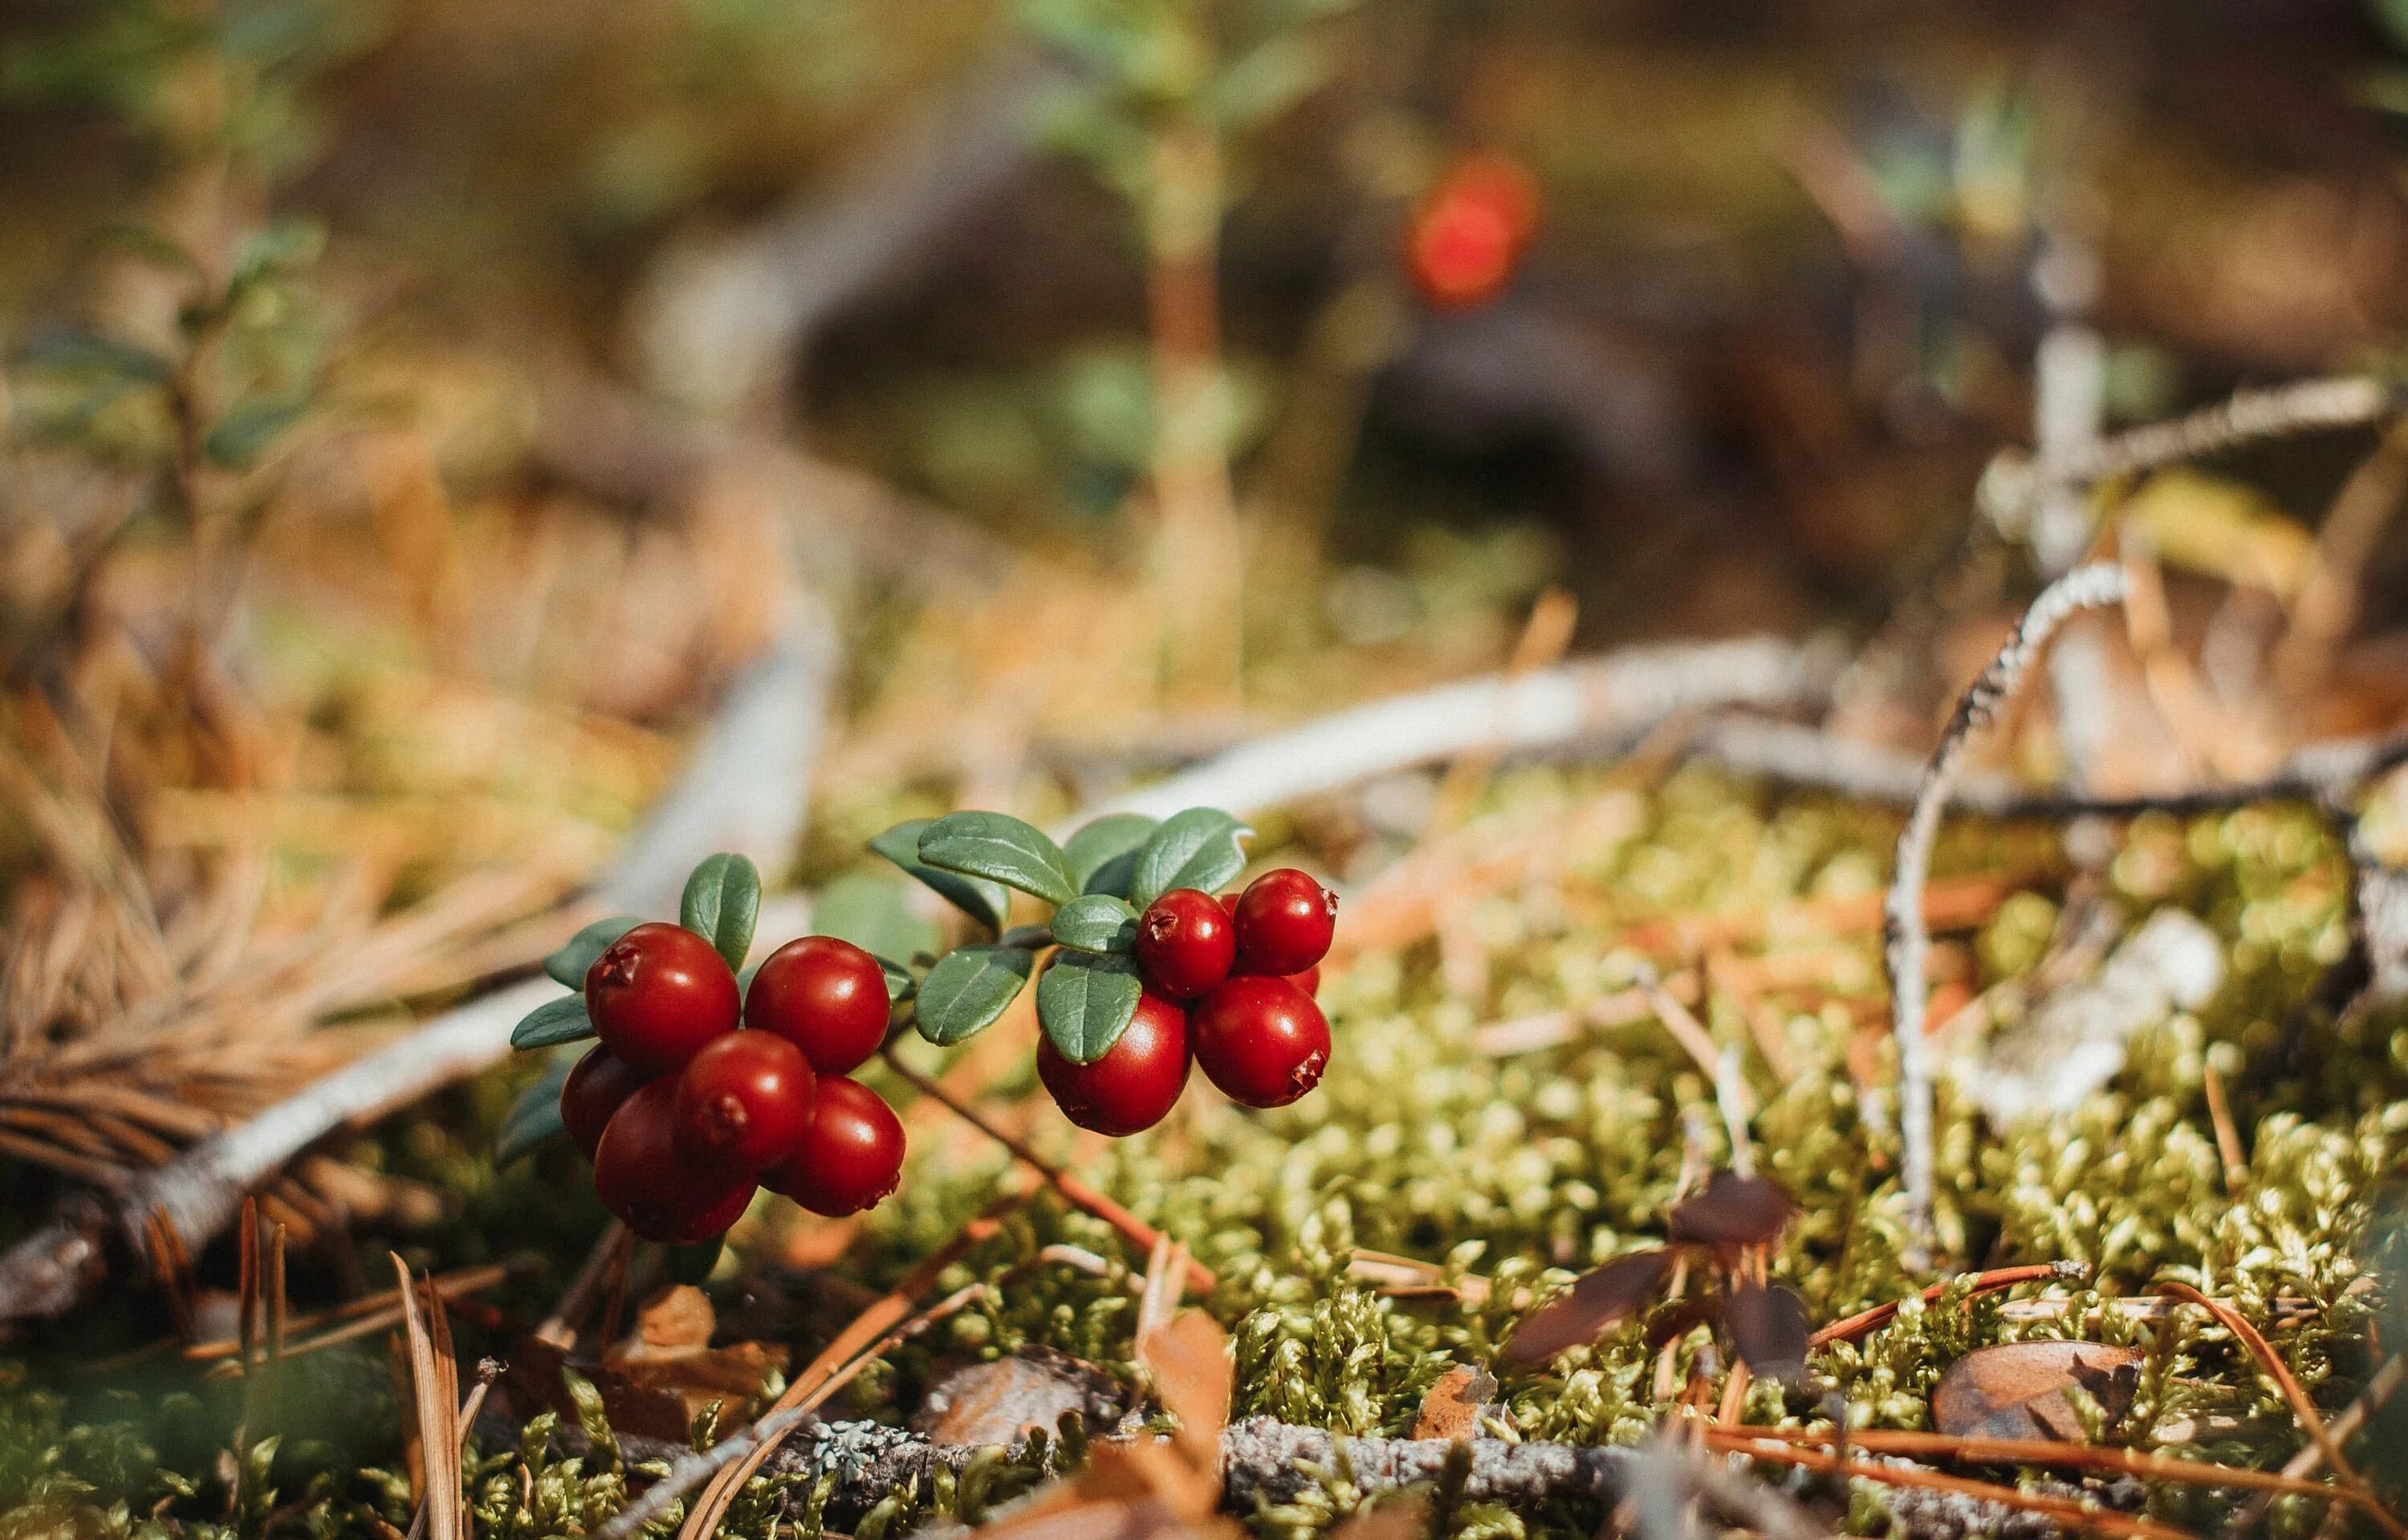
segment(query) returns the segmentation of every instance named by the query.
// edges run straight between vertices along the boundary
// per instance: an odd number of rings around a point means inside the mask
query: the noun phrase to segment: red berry
[[[844,1075],[867,1061],[882,1045],[889,1021],[889,1000],[883,970],[869,952],[833,936],[806,936],[774,950],[754,974],[745,1003],[745,1021],[752,1028],[777,1034],[794,1043],[821,1075]]]
[[[1539,195],[1533,180],[1515,163],[1499,156],[1479,156],[1463,163],[1436,187],[1415,213],[1408,235],[1408,262],[1416,283],[1432,304],[1443,308],[1467,308],[1487,302],[1505,288],[1539,221]]]
[[[676,1071],[708,1041],[735,1028],[740,1012],[740,995],[733,974],[709,940],[678,925],[652,921],[633,928],[603,952],[586,973],[585,1005],[602,1044],[639,1074],[650,1077]]]
[[[1312,1000],[1284,977],[1240,975],[1217,987],[1196,1006],[1189,1023],[1195,1057],[1213,1084],[1237,1102],[1254,1107],[1276,1107],[1296,1101],[1316,1086],[1330,1055],[1331,1040],[1326,1020]]]
[[[559,1105],[563,1123],[576,1145],[590,1161],[595,1155],[605,1128],[619,1108],[646,1080],[607,1048],[597,1045],[585,1053],[572,1069],[562,1086]]]
[[[678,1077],[675,1130],[681,1149],[694,1162],[754,1174],[786,1158],[796,1148],[813,1117],[815,1075],[800,1049],[781,1036],[756,1031],[740,1031],[724,1035],[700,1049]]]
[[[1317,997],[1321,970],[1317,963],[1300,972],[1287,976],[1287,980],[1309,997]]]
[[[693,1244],[723,1233],[741,1213],[754,1187],[751,1175],[705,1166],[683,1155],[675,1138],[676,1079],[652,1080],[631,1095],[608,1122],[595,1157],[595,1186],[605,1206],[643,1238],[672,1244]]]
[[[1249,886],[1240,897],[1237,912],[1238,952],[1235,972],[1287,977],[1317,964],[1329,949],[1334,931],[1338,896],[1308,874],[1291,867],[1267,873]]]
[[[1040,1043],[1036,1062],[1039,1078],[1068,1119],[1082,1128],[1117,1137],[1134,1134],[1160,1121],[1177,1102],[1189,1075],[1187,1015],[1178,1005],[1149,990],[1141,995],[1136,1013],[1119,1038],[1102,1057],[1088,1064],[1077,1064],[1061,1054],[1049,1039]]]
[[[1182,1002],[1200,995],[1228,975],[1236,953],[1236,931],[1229,912],[1216,898],[1191,888],[1166,891],[1150,905],[1139,920],[1135,951],[1145,983],[1158,993]]]
[[[905,1135],[900,1120],[879,1094],[849,1077],[829,1075],[819,1081],[816,1111],[795,1153],[762,1177],[763,1183],[811,1211],[827,1217],[841,1217],[872,1207],[897,1187],[905,1154]]]

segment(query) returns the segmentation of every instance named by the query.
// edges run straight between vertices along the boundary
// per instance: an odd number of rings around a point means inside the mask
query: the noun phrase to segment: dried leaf
[[[428,1293],[435,1316],[432,1329],[415,1279],[399,1255],[391,1258],[399,1280],[419,1441],[424,1472],[422,1500],[428,1540],[460,1540],[462,1507],[457,1419],[459,1407],[455,1362],[451,1358],[441,1296]]]
[[[1802,1378],[1813,1331],[1803,1299],[1786,1286],[1742,1283],[1732,1290],[1723,1310],[1723,1326],[1734,1355],[1758,1376],[1794,1384]]]
[[[687,1285],[676,1285],[656,1291],[639,1306],[634,1340],[620,1350],[605,1353],[606,1362],[621,1362],[696,1353],[708,1348],[716,1328],[716,1315],[709,1299],[700,1289]]]
[[[1566,1349],[1593,1340],[1598,1333],[1635,1316],[1671,1267],[1673,1252],[1658,1248],[1621,1256],[1582,1276],[1569,1290],[1523,1321],[1504,1344],[1501,1354],[1512,1363],[1537,1364]]]
[[[1723,1247],[1770,1246],[1782,1238],[1797,1211],[1795,1202],[1779,1184],[1764,1176],[1742,1176],[1727,1168],[1715,1170],[1702,1191],[1673,1205],[1668,1215],[1668,1231],[1671,1240]]]
[[[1192,1441],[1199,1448],[1215,1449],[1226,1420],[1234,1386],[1234,1372],[1227,1335],[1209,1313],[1193,1307],[1177,1313],[1163,1326],[1140,1335],[1135,1346],[1135,1359],[1151,1373],[1159,1401],[1180,1420],[1182,1443]]]
[[[2077,1386],[2096,1400],[2110,1419],[2120,1417],[2129,1406],[2138,1385],[2140,1355],[2132,1350],[2087,1342],[2042,1341],[1997,1345],[1975,1349],[1949,1366],[1932,1393],[1930,1405],[1935,1428],[1952,1436],[2087,1442],[2087,1435],[2067,1392]]]
[[[1078,1412],[1090,1433],[1113,1427],[1125,1411],[1120,1385],[1102,1371],[1063,1353],[1037,1347],[1002,1359],[968,1364],[942,1376],[929,1390],[910,1424],[939,1447],[1014,1446],[1031,1429],[1054,1430],[1066,1413]]]
[[[1468,1439],[1478,1435],[1481,1419],[1491,1408],[1499,1386],[1495,1376],[1480,1365],[1459,1364],[1446,1371],[1425,1394],[1412,1434],[1416,1439]]]

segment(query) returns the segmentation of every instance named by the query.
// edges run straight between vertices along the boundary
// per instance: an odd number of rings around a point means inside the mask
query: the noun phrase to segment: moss
[[[1192,1247],[1224,1280],[1210,1304],[1237,1343],[1237,1408],[1364,1434],[1406,1432],[1426,1388],[1452,1363],[1488,1360],[1514,1319],[1513,1296],[1549,1291],[1601,1259],[1658,1239],[1693,1136],[1707,1159],[1727,1158],[1709,1084],[1651,1020],[1513,1058],[1482,1054],[1472,1035],[1484,1022],[1587,1004],[1620,988],[1641,957],[1627,927],[1670,914],[1768,917],[1735,951],[1816,959],[1817,991],[1765,995],[1788,1037],[1796,1073],[1775,1078],[1731,1000],[1702,1011],[1710,1031],[1747,1053],[1758,1162],[1799,1196],[1804,1213],[1772,1263],[1823,1320],[1905,1294],[1920,1281],[1904,1273],[1877,938],[1866,925],[1835,931],[1797,901],[1877,893],[1895,826],[1884,818],[1685,771],[1644,794],[1599,777],[1532,769],[1502,777],[1489,798],[1495,828],[1547,845],[1532,873],[1472,905],[1468,926],[1488,976],[1477,995],[1450,991],[1432,943],[1366,954],[1326,984],[1344,1068],[1297,1106],[1256,1115],[1197,1096],[1157,1134],[1112,1145],[1081,1170]],[[2095,1267],[2094,1292],[2067,1291],[2059,1319],[2011,1323],[1997,1299],[1911,1305],[1885,1329],[1822,1355],[1813,1386],[1751,1391],[1751,1419],[1811,1424],[1840,1397],[1852,1425],[1919,1429],[1940,1372],[1972,1347],[2018,1337],[2086,1333],[2143,1351],[2142,1390],[2115,1437],[2186,1426],[2190,1457],[2273,1466],[2299,1446],[2290,1413],[2242,1349],[2193,1312],[2149,1323],[2096,1307],[2168,1276],[2236,1299],[2313,1393],[2336,1405],[2367,1370],[2363,1247],[2374,1195],[2408,1139],[2397,1011],[2338,1025],[2303,1005],[2344,938],[2339,857],[2312,816],[2258,808],[2225,818],[2136,822],[2108,884],[2131,913],[2175,902],[2206,918],[2230,948],[2229,982],[2204,1008],[2142,1034],[2117,1080],[2067,1116],[1989,1131],[1959,1098],[1940,1100],[1942,1222],[1957,1255],[1978,1264],[2071,1259]],[[852,1415],[899,1419],[944,1361],[1053,1347],[1130,1378],[1136,1257],[1096,1221],[1043,1198],[1020,1209],[941,1282],[997,1284],[981,1303],[894,1352],[853,1389]],[[163,1445],[160,1420],[18,1383],[0,1388],[0,1504],[25,1513],[72,1509],[79,1529],[186,1533],[240,1523],[263,1482],[227,1481],[214,1456],[233,1426],[221,1405],[188,1448]],[[1636,1327],[1506,1379],[1500,1394],[1524,1438],[1634,1442],[1661,1418],[1653,1359]],[[470,1480],[479,1533],[527,1537],[588,1530],[624,1501],[626,1476],[605,1439],[581,1459],[550,1448],[537,1427],[516,1447],[479,1451]],[[1966,939],[1976,988],[2032,968],[2063,901],[2048,875],[2063,866],[2048,830],[1951,825],[1938,873],[2009,873],[2026,884]],[[901,1198],[874,1214],[847,1268],[885,1285],[993,1197],[1002,1157],[947,1138],[922,1141]],[[427,1249],[441,1263],[485,1255],[496,1209],[575,1187],[573,1168],[480,1169],[473,1126],[390,1148],[389,1162],[459,1196],[465,1217]],[[374,1450],[346,1463],[288,1445],[268,1461],[280,1528],[359,1536],[407,1519],[406,1490]],[[887,1540],[937,1517],[978,1513],[1079,1456],[1079,1440],[896,1493],[853,1530]],[[1355,1247],[1412,1254],[1493,1279],[1490,1304],[1391,1300],[1345,1272]],[[1518,1540],[1593,1532],[1599,1516],[1440,1504],[1442,1533]],[[1258,1533],[1298,1540],[1340,1523],[1364,1499],[1342,1470],[1302,1498],[1250,1519]],[[2211,1061],[2228,1082],[2248,1153],[2243,1191],[2229,1193],[2202,1088]],[[786,1491],[757,1482],[731,1512],[728,1533],[764,1540]],[[2168,1519],[2207,1523],[2199,1495],[2165,1490],[2149,1501]],[[2276,1505],[2273,1533],[2303,1536],[2321,1516],[2307,1503]],[[1850,1528],[1872,1533],[1889,1523],[1878,1497],[1855,1493]],[[1848,1063],[1858,1034],[1876,1050],[1871,1091],[1861,1094]],[[1059,1244],[1104,1258],[1101,1276],[1039,1255]],[[1673,1347],[1676,1370],[1700,1362],[1699,1332]],[[1040,1119],[1037,1137],[1067,1150],[1069,1134]]]

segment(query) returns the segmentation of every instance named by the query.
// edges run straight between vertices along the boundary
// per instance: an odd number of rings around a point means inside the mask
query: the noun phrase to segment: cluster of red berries
[[[1505,289],[1538,226],[1541,204],[1537,185],[1518,163],[1489,153],[1466,159],[1440,179],[1414,213],[1407,234],[1407,264],[1418,288],[1431,304],[1442,309],[1466,309],[1484,304]]]
[[[1335,927],[1336,895],[1305,872],[1285,867],[1267,874],[1226,900],[1195,889],[1175,889],[1155,899],[1138,920],[1135,954],[1143,991],[1135,1015],[1112,1047],[1091,1063],[1075,1063],[1047,1041],[1038,1050],[1039,1078],[1070,1121],[1113,1137],[1133,1134],[1158,1122],[1178,1100],[1194,1062],[1224,1094],[1245,1105],[1267,1108],[1288,1105],[1314,1089],[1332,1048],[1329,1027],[1315,1000],[1319,963],[1329,948]]]
[[[594,1162],[595,1189],[606,1207],[644,1238],[690,1245],[719,1236],[741,1215],[758,1184],[814,1212],[838,1217],[870,1207],[896,1190],[906,1148],[901,1122],[881,1096],[847,1075],[880,1050],[889,1023],[889,996],[883,971],[871,954],[833,936],[809,936],[788,943],[765,959],[744,989],[710,940],[678,924],[637,924],[601,952],[584,977],[584,1002],[599,1043],[571,1071],[560,1093],[560,1114],[568,1134]]]

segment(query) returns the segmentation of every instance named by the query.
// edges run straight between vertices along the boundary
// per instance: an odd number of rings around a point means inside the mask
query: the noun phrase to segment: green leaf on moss
[[[939,820],[921,831],[916,848],[920,859],[926,865],[1001,883],[1058,905],[1077,894],[1062,851],[1043,832],[1018,819],[990,811],[964,811]]]
[[[572,994],[543,1003],[522,1019],[511,1033],[510,1047],[521,1051],[593,1037],[595,1034],[581,994]]]
[[[580,929],[566,943],[545,958],[542,966],[548,976],[571,989],[581,990],[587,974],[601,953],[629,930],[642,922],[637,916],[616,915],[591,923]]]
[[[1033,954],[1025,948],[997,946],[976,946],[960,948],[940,959],[920,984],[916,1003],[917,1026],[924,1038],[942,1047],[963,1042],[992,1024],[1010,1006],[1026,982],[1035,963]]]
[[[681,902],[681,925],[709,939],[732,969],[741,968],[749,953],[758,914],[761,890],[760,877],[752,860],[740,854],[723,852],[709,857],[695,868],[686,883]]]
[[[1066,952],[1054,960],[1038,984],[1037,1005],[1041,1027],[1056,1050],[1075,1063],[1092,1063],[1109,1051],[1131,1023],[1142,991],[1132,962],[1124,959]]]
[[[899,822],[867,842],[869,848],[998,935],[1004,928],[1010,905],[1009,891],[999,883],[931,866],[922,861],[918,848],[920,835],[935,820],[921,819]]]
[[[1180,888],[1194,888],[1209,893],[1217,891],[1242,870],[1246,860],[1238,841],[1253,833],[1251,827],[1218,808],[1196,807],[1177,813],[1154,829],[1139,850],[1128,902],[1140,911],[1166,891]]]

